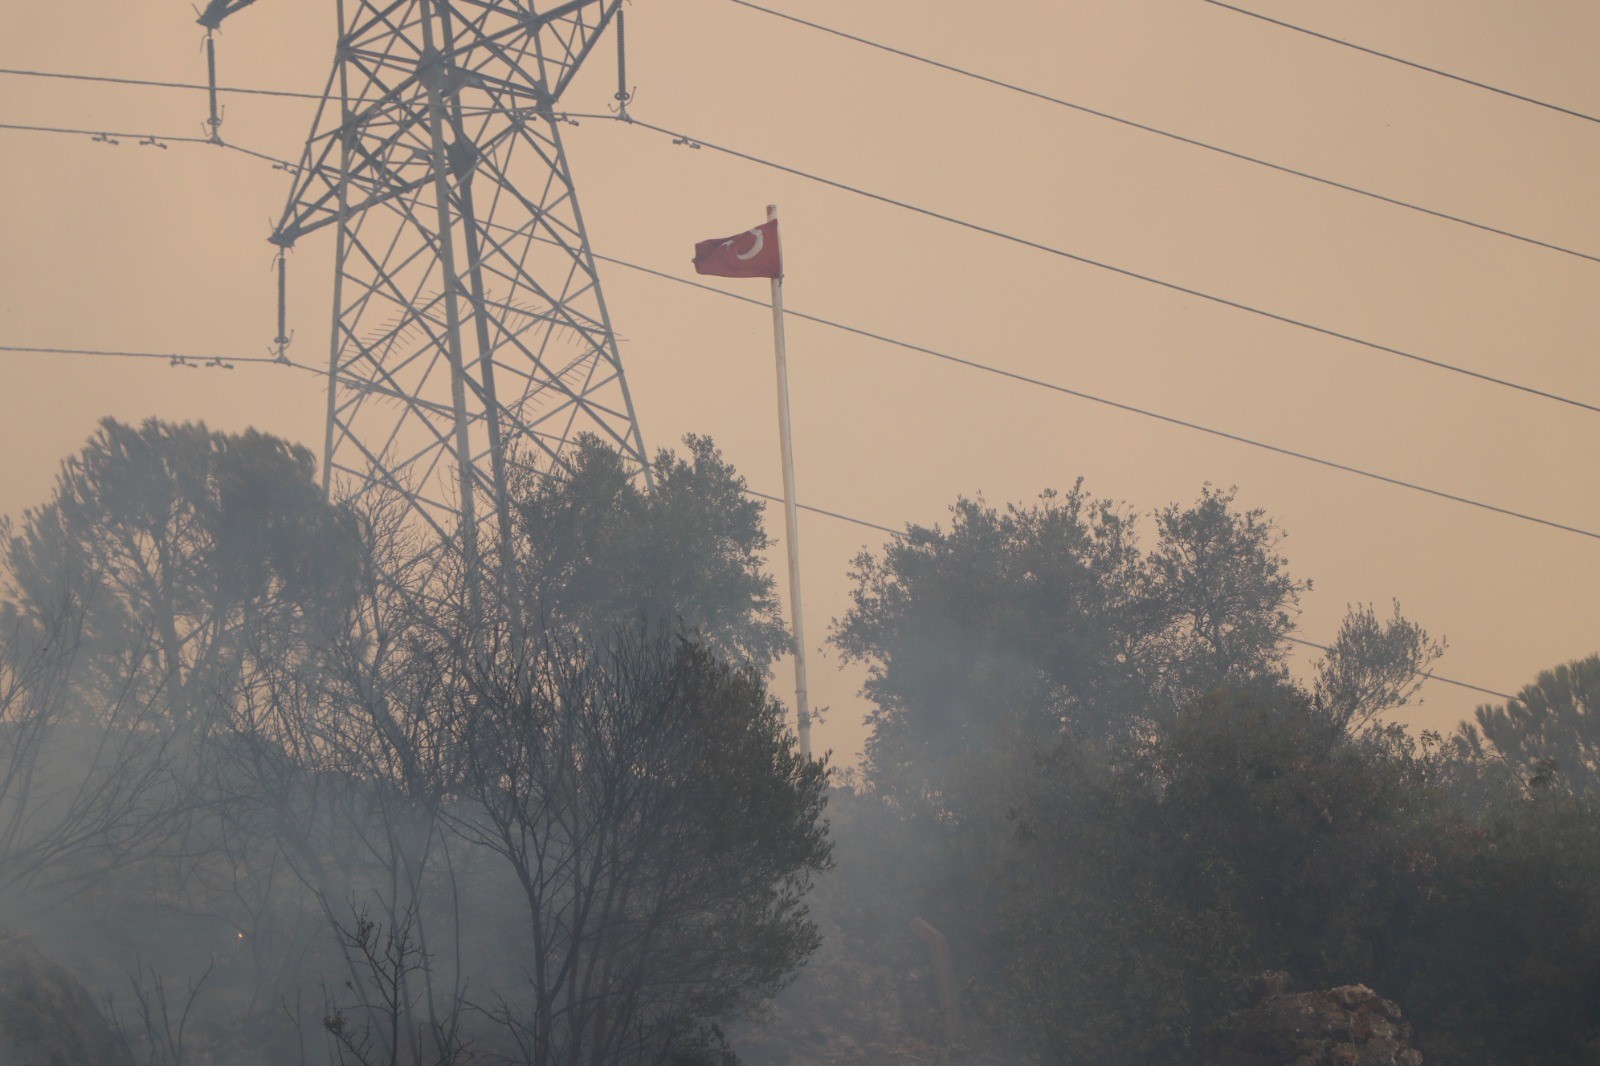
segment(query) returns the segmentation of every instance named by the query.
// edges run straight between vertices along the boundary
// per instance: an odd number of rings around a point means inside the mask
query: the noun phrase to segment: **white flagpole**
[[[786,531],[791,613],[795,646],[795,669],[798,743],[803,757],[810,759],[810,717],[807,692],[806,646],[800,572],[797,512],[788,386],[781,271],[782,258],[780,237],[780,276],[771,279],[778,394],[780,440],[782,457]],[[768,221],[777,219],[777,206],[767,205]]]

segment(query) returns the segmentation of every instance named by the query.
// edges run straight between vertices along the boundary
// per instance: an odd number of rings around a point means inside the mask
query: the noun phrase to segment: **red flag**
[[[714,239],[698,242],[695,247],[694,267],[699,274],[736,278],[753,277],[779,278],[782,274],[782,268],[777,219],[772,219],[750,230],[725,239]]]

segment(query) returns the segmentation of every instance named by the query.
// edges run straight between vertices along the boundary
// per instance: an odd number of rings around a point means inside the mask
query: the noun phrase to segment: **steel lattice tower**
[[[337,242],[324,473],[354,478],[357,491],[379,487],[403,495],[447,544],[476,559],[481,524],[498,514],[498,534],[509,532],[505,490],[518,465],[539,472],[559,465],[576,435],[593,432],[648,479],[648,465],[562,142],[558,102],[614,17],[623,0],[575,0],[540,9],[532,0],[338,0],[339,40],[334,66],[273,243],[287,248],[309,233],[332,228]],[[218,21],[245,3],[214,0]]]

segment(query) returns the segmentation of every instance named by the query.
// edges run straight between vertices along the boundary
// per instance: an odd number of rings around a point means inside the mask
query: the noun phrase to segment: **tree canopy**
[[[1543,671],[1517,697],[1502,704],[1485,704],[1475,711],[1476,728],[1464,722],[1460,735],[1470,749],[1481,752],[1481,740],[1487,740],[1496,752],[1526,782],[1560,787],[1600,795],[1600,655],[1594,655]]]
[[[513,494],[519,562],[528,614],[547,626],[592,636],[641,622],[681,626],[723,657],[764,670],[790,646],[771,576],[764,571],[764,553],[769,546],[759,502],[746,493],[744,479],[726,462],[708,437],[687,436],[685,456],[661,450],[653,462],[654,490],[648,493],[628,472],[620,455],[593,436],[581,437],[564,469],[524,481]]]
[[[877,785],[933,798],[956,786],[948,776],[1003,752],[1027,752],[1052,744],[1066,730],[1104,740],[1161,720],[1184,702],[1220,684],[1280,673],[1298,599],[1310,584],[1290,578],[1278,549],[1283,534],[1259,511],[1235,508],[1233,492],[1206,488],[1192,507],[1167,507],[1154,514],[1156,541],[1147,552],[1139,544],[1136,517],[1127,507],[1091,496],[1080,484],[1065,494],[1046,492],[1035,504],[1000,509],[967,498],[956,501],[949,530],[914,526],[877,556],[865,553],[855,560],[853,603],[829,638],[847,659],[866,663],[874,731],[867,747],[871,771]]]
[[[235,683],[248,645],[260,638],[288,640],[298,631],[335,620],[349,598],[356,541],[347,515],[325,503],[312,478],[313,462],[308,450],[252,430],[231,434],[210,431],[202,424],[168,424],[152,419],[135,428],[107,418],[79,455],[64,463],[52,499],[4,529],[5,615],[36,628],[69,597],[81,600],[83,631],[78,680],[105,701],[126,681],[122,663],[130,655],[139,663],[138,685],[147,693],[162,692],[170,714],[185,719],[203,699]]]
[[[823,764],[798,755],[763,675],[787,640],[763,566],[760,510],[708,440],[690,438],[687,456],[659,453],[652,495],[629,481],[616,454],[586,439],[568,471],[515,486],[516,539],[494,593],[525,608],[520,629],[495,605],[457,594],[457,573],[382,500],[325,503],[306,450],[258,433],[227,434],[151,421],[137,428],[108,421],[64,471],[53,498],[6,531],[0,637],[0,902],[12,910],[18,886],[65,883],[25,873],[87,870],[82,899],[42,895],[36,923],[107,989],[132,977],[150,1061],[185,1055],[164,989],[188,982],[200,1008],[190,1050],[231,1062],[283,1062],[318,1051],[327,1062],[457,1064],[476,1057],[555,1066],[627,1061],[682,1066],[726,1061],[717,1023],[767,999],[817,944],[802,902],[812,874],[828,865]]]

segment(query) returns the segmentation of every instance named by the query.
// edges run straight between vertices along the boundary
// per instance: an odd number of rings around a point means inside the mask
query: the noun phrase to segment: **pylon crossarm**
[[[273,242],[286,246],[325,227],[337,233],[334,314],[328,370],[326,468],[354,476],[357,490],[400,494],[452,551],[474,558],[513,537],[507,490],[519,471],[546,473],[566,466],[573,441],[590,433],[619,450],[632,471],[648,485],[650,471],[579,207],[554,105],[618,11],[621,0],[577,0],[531,14],[525,0],[343,0],[336,63]]]

